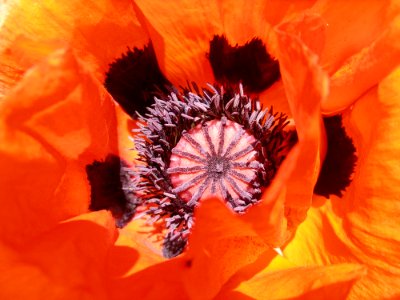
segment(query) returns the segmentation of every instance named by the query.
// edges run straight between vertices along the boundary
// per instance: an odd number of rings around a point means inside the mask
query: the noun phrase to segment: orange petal
[[[0,51],[1,68],[0,77],[0,96],[5,93],[21,78],[25,71],[55,50],[69,46],[77,50],[86,63],[96,75],[98,79],[102,80],[109,63],[126,51],[128,46],[131,47],[147,43],[148,37],[136,20],[131,1],[114,1],[110,0],[88,1],[41,1],[33,6],[30,0],[21,0],[8,4],[9,10],[3,24]]]
[[[186,86],[188,81],[194,81],[200,86],[205,86],[206,83],[214,82],[212,71],[205,53],[209,52],[209,42],[212,38],[214,34],[222,34],[221,22],[216,3],[212,1],[204,1],[193,4],[191,0],[167,1],[139,1],[135,1],[140,19],[147,28],[154,46],[160,68],[176,86]]]
[[[326,114],[334,114],[343,110],[350,106],[364,93],[375,85],[400,63],[400,46],[399,42],[400,36],[400,16],[391,23],[389,28],[381,35],[368,47],[353,56],[332,76],[331,83],[331,90],[328,98],[322,102],[322,111]]]
[[[286,114],[290,118],[292,118],[288,102],[285,93],[284,85],[280,79],[271,86],[262,92],[259,96],[260,101],[264,107],[272,107],[274,112],[281,112]]]
[[[317,63],[317,56],[310,51],[293,33],[297,33],[296,28],[305,32],[301,34],[308,41],[311,47],[315,46],[311,41],[312,32],[318,33],[323,40],[323,23],[317,16],[306,16],[293,23],[285,23],[278,27],[276,35],[277,54],[280,61],[283,82],[290,109],[295,122],[299,138],[299,145],[292,152],[280,168],[270,188],[264,193],[262,202],[249,210],[245,216],[247,220],[267,243],[278,248],[291,236],[298,224],[302,222],[311,203],[314,185],[317,179],[324,143],[321,139],[322,124],[319,107],[321,100],[327,95],[327,77]],[[308,30],[307,24],[313,24]]]
[[[373,89],[356,102],[352,111],[347,112],[344,119],[348,133],[352,136],[358,151],[358,164],[356,168],[353,181],[344,197],[339,199],[334,198],[317,208],[310,209],[307,218],[299,227],[294,238],[287,246],[284,251],[284,255],[291,261],[299,265],[312,264],[324,265],[346,261],[350,262],[363,263],[368,269],[368,274],[357,282],[349,295],[349,299],[388,298],[396,298],[400,292],[400,283],[397,279],[400,275],[399,261],[400,241],[397,233],[398,229],[398,214],[400,210],[400,206],[397,200],[399,192],[398,158],[400,139],[397,128],[400,111],[399,102],[400,88],[400,69],[398,68],[382,81],[378,88]]]
[[[259,0],[253,1],[239,0],[241,1],[218,1],[219,9],[223,26],[223,32],[227,37],[229,41],[232,45],[239,44],[244,44],[252,39],[256,37],[264,41],[266,41],[271,29],[271,26],[263,14],[269,5],[266,1]]]
[[[141,299],[188,299],[183,285],[181,276],[182,270],[186,268],[185,260],[182,259],[168,260],[162,257],[159,241],[153,239],[152,232],[153,228],[141,220],[134,220],[120,231],[120,235],[114,247],[111,248],[107,260],[107,286],[109,293],[111,299],[130,299],[137,297]]]
[[[243,267],[254,262],[262,252],[268,249],[266,245],[258,235],[236,214],[232,212],[220,201],[216,199],[205,200],[196,210],[195,215],[195,225],[190,236],[188,249],[183,258],[186,262],[187,267],[182,270],[182,276],[191,299],[211,299],[217,294],[224,283],[234,274]]]
[[[278,31],[284,31],[285,33],[293,35],[298,37],[305,46],[315,54],[318,56],[320,56],[325,46],[326,32],[328,27],[325,20],[318,15],[316,15],[306,12],[307,13],[298,14],[296,17],[277,26]]]
[[[357,285],[358,289],[354,293],[354,299],[360,295],[366,296],[379,295],[383,298],[390,298],[400,294],[400,281],[395,279],[400,277],[400,259],[398,254],[400,250],[400,239],[398,233],[398,226],[400,207],[399,195],[400,191],[400,172],[399,168],[400,136],[398,128],[400,115],[400,69],[399,67],[379,84],[378,88],[372,90],[355,104],[354,109],[349,113],[348,126],[358,149],[359,162],[354,175],[354,180],[342,206],[345,216],[344,229],[354,244],[353,251],[359,260],[371,268],[369,275]]]
[[[373,42],[385,29],[387,25],[393,17],[393,12],[389,11],[390,0],[378,1],[352,1],[344,2],[332,0],[319,0],[311,9],[311,11],[321,16],[328,24],[326,38],[326,46],[321,58],[321,63],[326,71],[331,73],[339,68],[347,58],[356,53]]]
[[[119,236],[109,256],[109,275],[115,279],[119,277],[127,277],[127,276],[138,272],[158,263],[168,260],[162,256],[161,246],[157,236],[154,235],[154,227],[145,223],[145,220],[139,219],[132,221],[125,227],[119,231]]]
[[[262,13],[265,19],[266,18],[271,25],[276,25],[284,20],[290,19],[294,16],[299,13],[303,13],[303,11],[311,7],[316,1],[316,0],[289,1],[286,0],[271,0],[267,1]]]
[[[185,262],[180,259],[173,259],[171,260],[157,264],[134,274],[108,282],[108,286],[109,290],[108,294],[110,298],[114,300],[147,299],[190,299],[183,286],[181,277],[182,271],[185,267]]]
[[[286,213],[288,216],[288,230],[294,230],[299,223],[304,220],[307,210],[310,206],[313,193],[314,186],[318,176],[322,157],[324,154],[325,141],[323,135],[322,122],[320,112],[320,103],[326,97],[328,90],[328,79],[326,74],[322,70],[318,64],[318,57],[309,50],[297,37],[285,32],[285,26],[276,30],[277,47],[283,83],[291,112],[295,123],[299,140],[300,154],[295,168],[287,184],[286,207]]]
[[[326,25],[325,21],[316,15],[304,13],[302,14],[298,14],[295,18],[281,24],[277,27],[279,31],[283,31],[289,34],[299,37],[304,44],[313,52],[318,55],[323,51],[326,32]],[[283,112],[291,118],[292,114],[290,111],[288,101],[285,94],[284,86],[281,80],[280,80],[261,93],[260,98],[263,104],[265,104],[267,107],[273,105],[274,111]],[[278,48],[276,39],[273,36],[268,39],[270,50],[277,56]]]
[[[53,299],[91,299],[96,298],[105,300],[105,293],[103,282],[105,278],[104,269],[104,262],[109,248],[114,241],[116,232],[113,219],[109,213],[101,211],[70,220],[59,225],[52,230],[31,241],[22,249],[19,257],[10,262],[6,272],[1,272],[0,276],[1,288],[0,294],[2,299],[42,299],[46,298]]]
[[[344,233],[342,225],[342,220],[337,214],[336,204],[332,209],[332,202],[324,198],[321,202],[319,207],[312,207],[308,210],[306,219],[301,223],[297,229],[295,237],[285,246],[284,255],[287,259],[295,264],[300,266],[317,265],[321,266],[346,262],[357,262],[357,258],[351,251],[349,247],[351,243],[349,239]],[[343,201],[341,198],[337,201]]]
[[[263,193],[261,202],[248,209],[248,210],[242,218],[244,220],[254,229],[267,244],[274,247],[280,247],[286,239],[286,235],[287,223],[284,215],[285,201],[287,194],[287,190],[286,186],[289,179],[298,162],[300,151],[299,147],[295,146],[291,151],[280,167],[270,187]]]
[[[56,53],[46,61],[31,70],[0,105],[0,166],[0,198],[2,202],[0,233],[4,240],[15,243],[23,242],[62,220],[87,211],[90,191],[86,177],[85,166],[95,160],[103,159],[108,153],[117,153],[117,137],[114,107],[111,99],[100,84],[82,66],[71,51],[62,51]]]
[[[350,264],[340,264],[323,267],[301,267],[272,272],[261,272],[249,280],[241,284],[233,290],[222,293],[215,299],[313,299],[345,299],[349,291],[356,280],[365,274],[365,270],[358,265]]]

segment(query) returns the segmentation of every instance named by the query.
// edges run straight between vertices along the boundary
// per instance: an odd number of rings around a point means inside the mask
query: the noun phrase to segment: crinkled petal
[[[317,265],[321,266],[351,261],[356,262],[356,257],[351,251],[349,247],[351,243],[349,239],[343,232],[342,219],[338,215],[336,210],[332,208],[332,203],[324,198],[320,197],[316,197],[313,202],[315,207],[311,207],[307,214],[307,218],[301,223],[297,229],[295,237],[284,247],[284,256],[293,263],[300,266]]]
[[[332,77],[329,97],[322,102],[322,111],[326,114],[333,114],[342,111],[353,104],[360,96],[373,87],[382,79],[391,72],[394,68],[400,64],[400,17],[397,17],[390,25],[372,44],[353,56],[347,61],[341,67]]]
[[[10,1],[7,7],[7,12],[2,29],[0,43],[0,96],[5,93],[21,78],[25,71],[51,53],[59,48],[70,47],[74,48],[100,80],[102,80],[109,63],[126,51],[128,47],[140,46],[148,42],[148,37],[138,22],[134,13],[131,1],[114,1],[110,0],[90,1],[53,1],[47,0],[38,2],[33,5],[29,0]]]
[[[60,224],[50,231],[45,233],[26,244],[23,248],[19,249],[20,253],[13,258],[7,265],[2,265],[3,270],[0,275],[1,288],[0,295],[2,299],[107,299],[104,288],[105,274],[103,273],[104,263],[108,250],[114,241],[116,233],[114,222],[110,214],[104,211],[100,211],[81,216]]]
[[[374,298],[391,299],[400,296],[400,283],[398,279],[400,275],[399,261],[400,241],[397,233],[400,207],[398,198],[399,192],[398,157],[400,141],[397,128],[399,119],[400,69],[397,68],[375,88],[371,90],[356,102],[353,109],[345,114],[344,118],[347,130],[355,143],[359,157],[353,181],[343,198],[339,199],[334,197],[329,201],[315,201],[318,206],[309,210],[307,218],[299,227],[294,238],[287,246],[284,251],[284,255],[291,261],[299,265],[319,264],[323,265],[348,261],[363,264],[368,268],[368,273],[356,283],[349,295],[349,299],[363,299]]]
[[[320,55],[325,45],[326,24],[322,18],[317,15],[306,13],[298,14],[295,18],[285,22],[277,26],[278,30],[296,36],[301,39],[302,43],[310,49],[315,55]],[[287,95],[285,95],[285,88],[281,80],[280,80],[266,90],[260,95],[260,99],[268,106],[272,105],[274,110],[278,112],[284,112],[290,117],[292,117],[292,113],[289,108],[289,104],[287,99]],[[269,49],[274,55],[278,55],[279,52],[276,38],[275,39],[273,34],[268,40]]]
[[[290,21],[284,22],[277,26],[278,32],[281,31],[298,37],[305,46],[314,54],[320,56],[322,52],[325,47],[326,33],[328,27],[324,19],[317,15],[309,12],[305,12],[297,15],[296,18],[291,19]]]
[[[291,18],[299,13],[301,13],[309,8],[314,4],[316,0],[289,1],[275,0],[264,1],[266,6],[264,6],[263,15],[268,21],[271,25],[276,25],[285,20],[291,19]]]
[[[322,135],[322,125],[320,113],[320,103],[327,93],[327,77],[317,63],[318,59],[295,34],[299,32],[296,28],[304,32],[305,40],[316,50],[320,49],[311,40],[312,32],[320,36],[323,41],[323,22],[316,16],[305,16],[294,23],[285,23],[277,28],[275,39],[276,49],[280,63],[283,83],[291,112],[295,122],[300,144],[294,148],[281,166],[270,187],[264,192],[261,203],[249,209],[244,217],[260,235],[270,246],[281,247],[292,235],[298,225],[305,219],[307,210],[311,205],[313,190],[319,172],[321,156],[324,152],[324,141]],[[313,24],[307,32],[305,24]]]
[[[206,55],[209,50],[209,42],[212,38],[214,34],[223,34],[218,7],[214,1],[197,1],[195,5],[191,0],[167,1],[135,1],[137,8],[139,18],[147,28],[154,47],[161,70],[168,76],[168,79],[176,85],[186,86],[188,82],[194,81],[200,86],[205,86],[205,84],[214,82],[212,71]]]
[[[353,251],[359,260],[370,268],[369,276],[362,280],[354,291],[354,300],[364,294],[368,297],[380,295],[384,298],[400,296],[400,281],[395,279],[400,277],[400,240],[398,232],[400,205],[400,161],[399,157],[400,147],[399,121],[400,117],[400,68],[397,68],[379,84],[378,88],[371,91],[365,96],[357,101],[353,109],[349,114],[348,124],[349,130],[353,135],[359,157],[359,163],[355,171],[353,183],[343,204],[344,217],[344,228],[354,245]]]
[[[269,3],[261,0],[251,1],[242,0],[238,1],[222,1],[218,1],[218,6],[223,26],[223,32],[227,37],[229,41],[232,45],[239,44],[244,44],[252,39],[256,37],[264,41],[266,41],[271,29],[271,26],[268,22],[263,13],[268,9]]]
[[[280,167],[271,185],[263,194],[260,202],[247,210],[245,214],[242,218],[253,228],[268,245],[275,247],[280,247],[287,238],[287,221],[285,217],[285,202],[288,192],[286,186],[295,168],[301,153],[301,150],[299,146],[295,146],[291,151]]]
[[[395,14],[391,6],[391,2],[396,2],[391,0],[352,1],[318,0],[310,10],[313,12],[320,15],[328,23],[326,39],[326,45],[321,57],[321,63],[326,71],[331,73],[337,70],[343,63],[348,58],[373,42],[385,29]]]
[[[250,279],[242,283],[233,290],[221,293],[217,299],[277,299],[336,299],[338,300],[345,299],[355,281],[365,274],[365,269],[358,265],[352,264],[341,264],[323,267],[301,267],[272,272],[261,272]]]
[[[307,209],[310,207],[314,186],[319,173],[321,161],[323,157],[325,144],[320,113],[320,103],[326,97],[328,90],[328,79],[326,74],[322,70],[318,64],[318,57],[313,53],[302,43],[298,37],[284,31],[286,27],[278,28],[276,34],[278,50],[278,56],[280,63],[282,78],[291,113],[294,120],[299,141],[300,154],[295,167],[287,183],[287,189],[285,203],[288,222],[288,230],[293,231],[301,221],[305,219]]]
[[[232,275],[245,266],[255,262],[259,255],[269,248],[264,242],[240,216],[233,213],[219,199],[211,199],[202,202],[195,212],[196,221],[190,237],[188,249],[183,258],[186,262],[186,266],[181,272],[188,293],[192,299],[210,299],[215,296]]]
[[[60,51],[51,56],[41,64],[30,70],[17,86],[0,104],[0,174],[1,223],[0,230],[3,241],[15,243],[23,242],[60,221],[87,211],[90,190],[86,175],[85,166],[95,160],[102,160],[110,153],[118,153],[115,111],[111,98],[96,79],[86,71],[72,51]]]

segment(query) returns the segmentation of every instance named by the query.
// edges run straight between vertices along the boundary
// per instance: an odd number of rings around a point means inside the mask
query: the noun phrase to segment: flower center
[[[222,117],[221,120],[213,120],[200,124],[188,131],[183,133],[182,137],[172,151],[169,168],[167,169],[173,188],[173,192],[177,194],[190,205],[194,205],[199,201],[212,195],[222,198],[230,203],[235,210],[243,210],[248,204],[256,201],[253,196],[259,192],[258,185],[258,171],[262,168],[262,164],[257,161],[257,153],[255,149],[256,139],[245,131],[242,125]]]
[[[212,156],[210,160],[207,165],[207,171],[208,175],[217,180],[218,180],[226,174],[231,168],[230,160],[224,157],[218,156]]]

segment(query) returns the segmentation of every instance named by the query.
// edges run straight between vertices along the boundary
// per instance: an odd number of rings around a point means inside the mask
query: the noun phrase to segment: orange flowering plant
[[[110,0],[31,3],[21,0],[1,2],[0,81],[0,222],[1,298],[59,299],[394,299],[400,296],[400,241],[396,233],[400,210],[398,164],[400,141],[398,134],[400,85],[398,1],[368,1],[347,3],[339,1],[198,1],[118,1]],[[168,166],[152,180],[150,163],[165,164],[159,157],[167,157]],[[175,138],[198,148],[208,145],[208,151],[199,150],[197,155],[185,152]],[[244,136],[251,145],[234,154],[230,152]],[[158,90],[149,90],[148,78],[162,80]],[[341,115],[341,126],[329,126],[334,119],[325,117]],[[107,168],[106,163],[116,161],[117,168]],[[131,111],[140,110],[140,118],[133,118]],[[282,114],[261,110],[262,105]],[[344,166],[344,174],[332,171]],[[204,170],[196,179],[190,174]],[[127,91],[135,96],[133,100],[126,96]],[[171,184],[167,190],[160,182]],[[208,83],[216,84],[200,91]]]

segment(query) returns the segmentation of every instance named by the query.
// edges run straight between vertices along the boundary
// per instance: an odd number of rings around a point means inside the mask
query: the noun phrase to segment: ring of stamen
[[[155,102],[144,116],[140,116],[135,143],[135,147],[138,153],[138,160],[132,188],[151,222],[165,222],[166,232],[163,245],[163,255],[171,258],[182,252],[187,242],[188,235],[193,225],[193,218],[196,205],[201,199],[214,195],[223,199],[235,212],[244,213],[249,206],[260,201],[261,190],[269,185],[286,154],[296,141],[294,131],[286,131],[287,117],[281,113],[275,113],[270,109],[264,109],[258,100],[252,100],[245,94],[240,84],[238,89],[218,90],[212,86],[201,90],[194,84],[193,90],[186,90],[181,93],[172,93],[162,98],[155,98]]]

